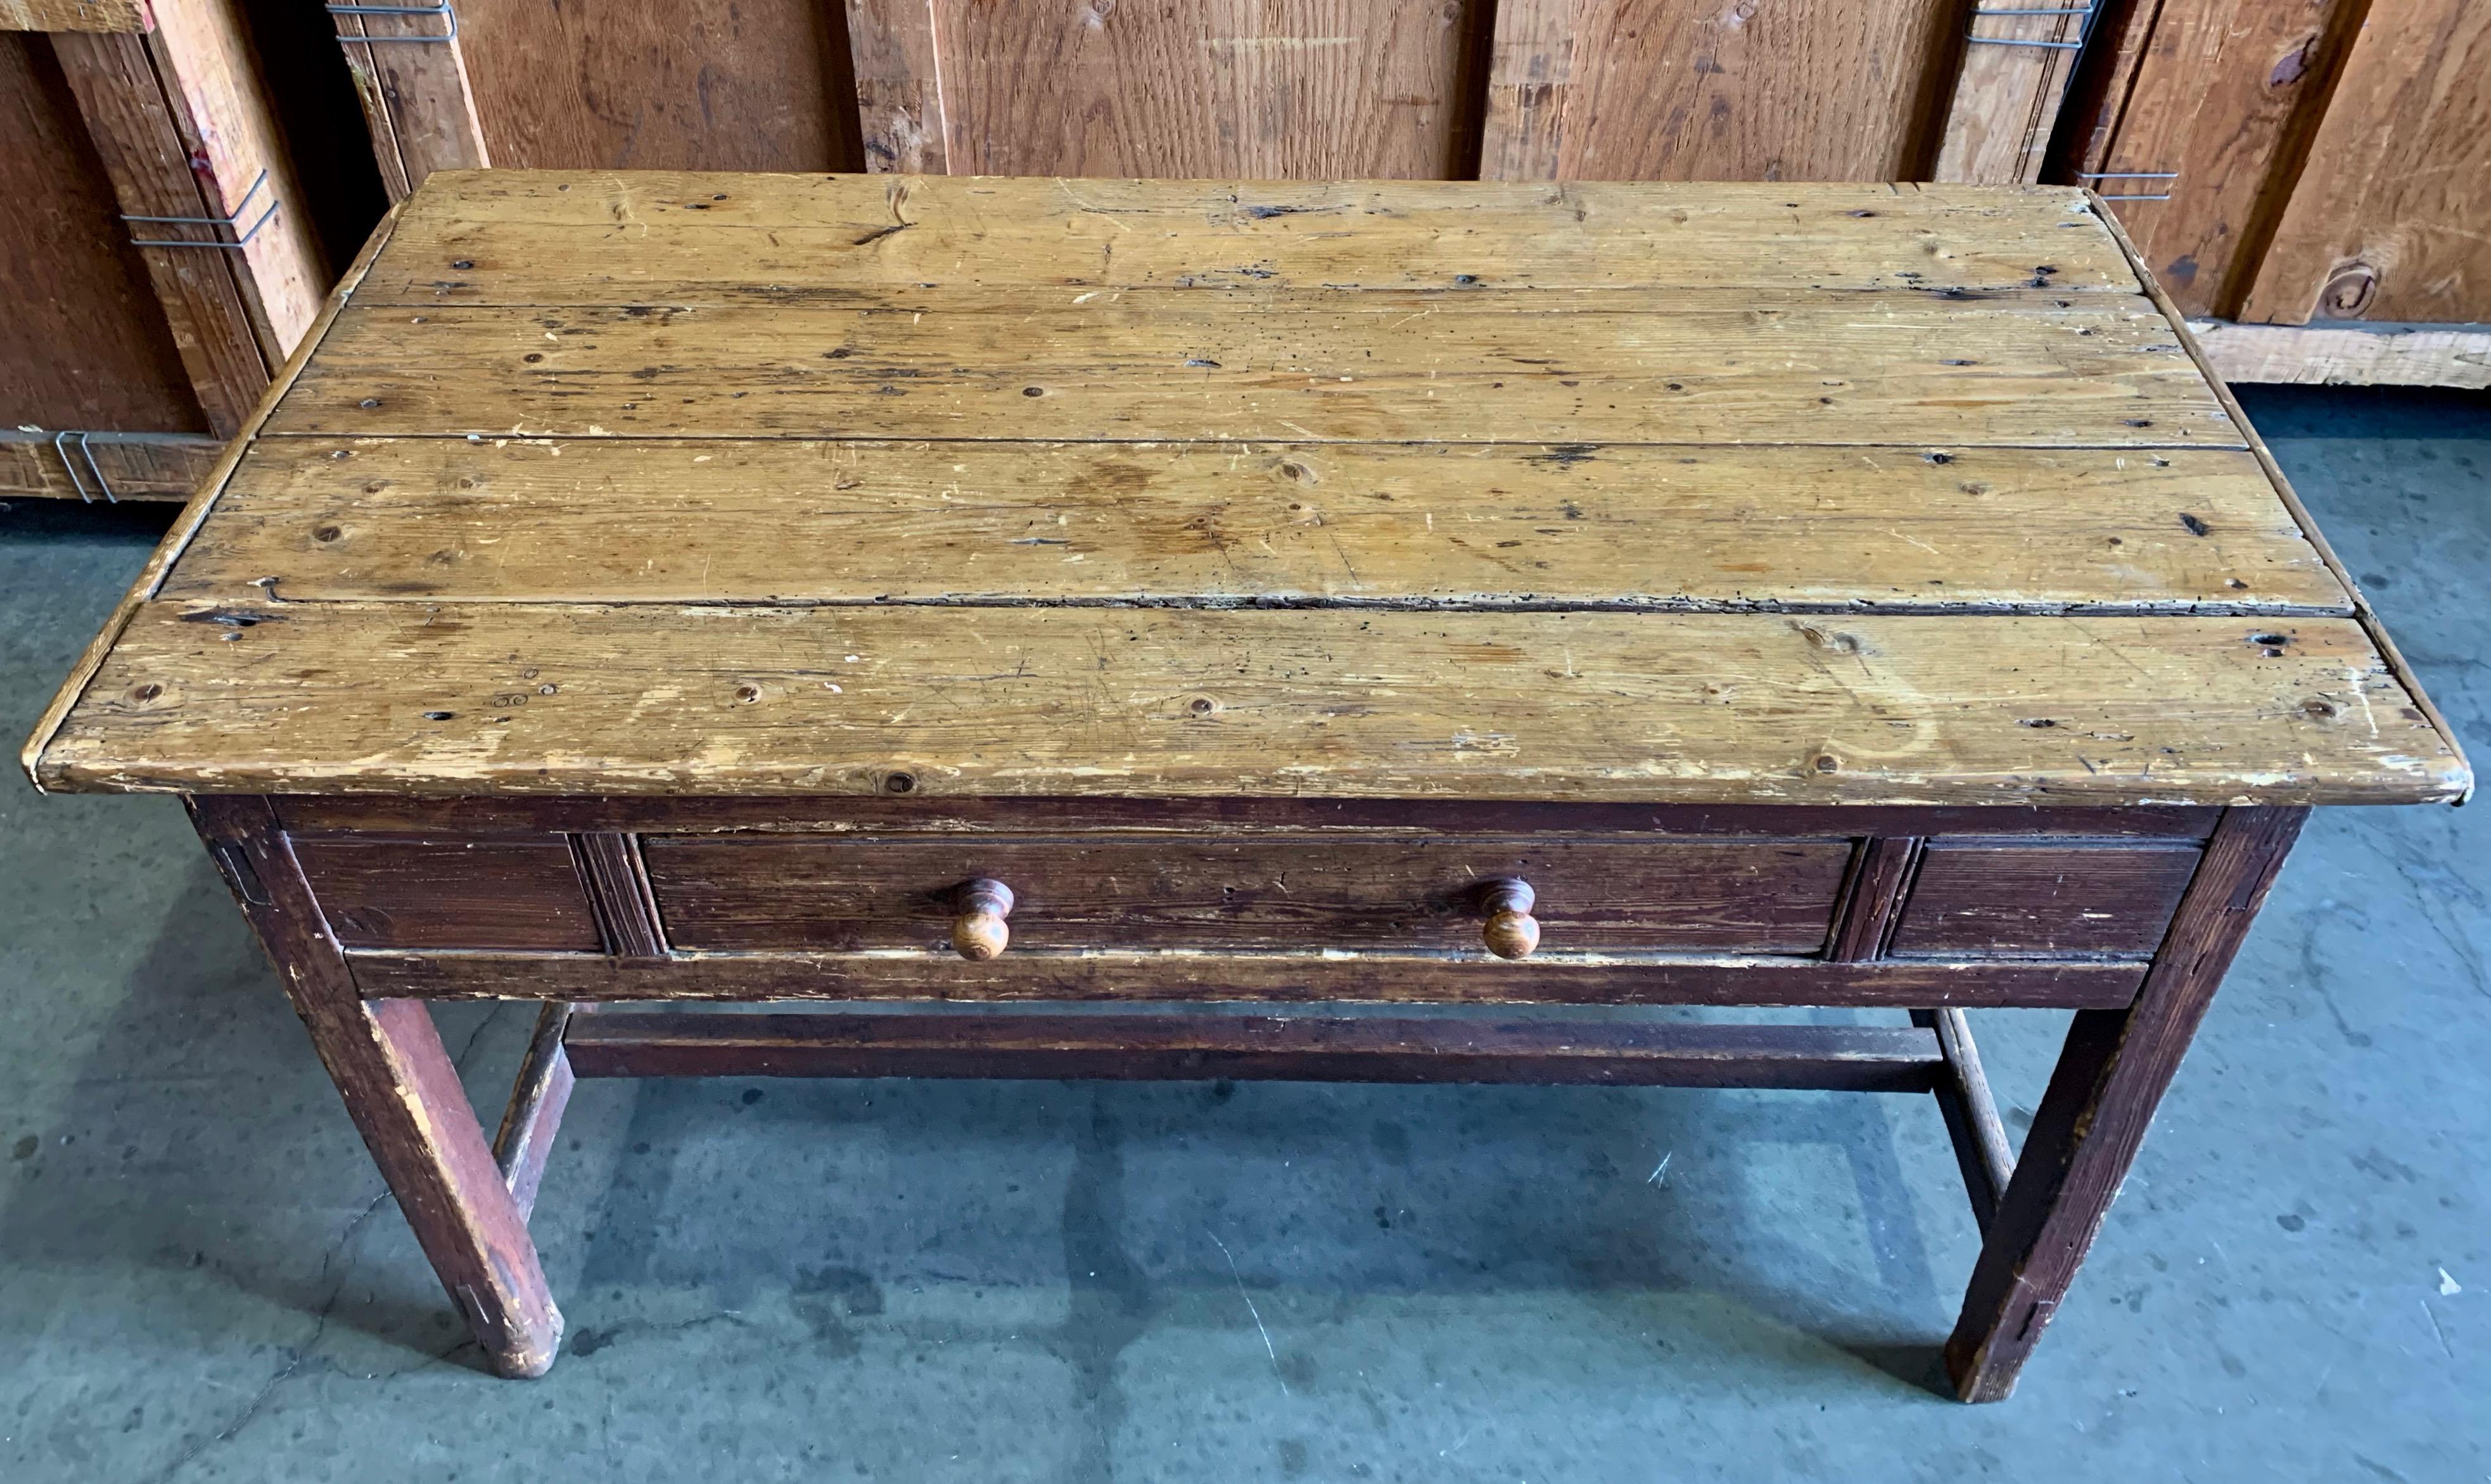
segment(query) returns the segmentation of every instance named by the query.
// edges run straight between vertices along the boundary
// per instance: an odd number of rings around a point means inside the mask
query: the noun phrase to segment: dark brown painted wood
[[[1993,1222],[1998,1204],[2011,1178],[2014,1159],[1964,1011],[1957,1008],[1913,1010],[1913,1024],[1929,1029],[1937,1036],[1947,1066],[1934,1087],[1978,1223],[1985,1233]]]
[[[1919,836],[1905,835],[1863,840],[1854,867],[1843,913],[1826,956],[1837,962],[1860,962],[1879,957],[1898,912],[1923,843]]]
[[[573,1014],[571,1005],[550,1001],[541,1010],[493,1146],[494,1158],[523,1222],[530,1216],[575,1081],[564,1045],[565,1027]]]
[[[1923,1029],[1800,1026],[1645,1025],[1581,1022],[1180,1015],[1099,1015],[992,1011],[970,1014],[615,1013],[578,1017],[566,1039],[575,1070],[582,1076],[1013,1077],[1136,1080],[1274,1079],[1425,1083],[1595,1084],[1927,1091],[1945,1064],[1935,1034]]]
[[[1639,805],[1429,800],[1354,800],[1279,799],[964,799],[917,796],[806,799],[414,797],[377,796],[282,796],[273,800],[290,830],[459,834],[619,830],[659,833],[750,830],[796,833],[1029,830],[1040,832],[1333,830],[1422,833],[1657,832],[1827,839],[1897,834],[1977,834],[2205,840],[2221,810],[2190,806],[2129,808]]]
[[[1011,953],[1047,948],[1192,947],[1388,949],[1477,947],[1484,917],[1483,885],[1509,877],[1531,882],[1545,950],[1648,948],[1812,954],[1822,947],[1851,850],[1845,841],[1770,843],[1447,835],[1416,840],[1321,836],[1128,838],[1068,836],[1019,840],[879,836],[761,839],[650,837],[643,842],[647,870],[671,944],[688,950],[852,950],[935,946],[949,941],[963,883],[992,878],[1012,889]]]
[[[1967,1401],[1999,1401],[2011,1393],[2018,1373],[2063,1300],[2141,1145],[2161,1096],[2305,819],[2305,808],[2269,807],[2229,809],[2218,827],[2133,1005],[2077,1014],[1974,1272],[1945,1358],[1959,1394]]]
[[[2003,846],[1931,840],[1919,865],[1911,892],[1888,947],[1892,955],[1952,957],[1987,954],[2152,954],[2198,866],[2199,851],[2190,848],[2070,847],[2063,845]]]
[[[1663,1004],[1769,1005],[2114,1007],[2129,1003],[2146,966],[2119,961],[1966,963],[1897,961],[1846,965],[1798,958],[1697,958],[1656,954],[1568,957],[1546,950],[1521,961],[1497,960],[1480,948],[1467,954],[1177,953],[1010,952],[984,963],[962,960],[948,947],[915,954],[861,955],[714,954],[645,960],[558,954],[357,951],[348,955],[358,983],[368,997],[551,999],[574,1002],[808,1000],[1425,1002],[1466,1004]]]
[[[619,832],[606,831],[571,835],[571,846],[608,953],[632,957],[658,957],[668,951],[656,904],[649,887],[636,837]]]
[[[297,838],[293,849],[338,942],[349,947],[434,947],[601,951],[605,945],[570,847],[559,835],[540,839],[478,838]]]
[[[425,1005],[408,1001],[366,1003],[359,998],[338,947],[266,800],[245,797],[201,797],[190,800],[195,825],[220,861],[361,1133],[424,1250],[497,1373],[514,1377],[542,1375],[555,1358],[563,1328],[526,1226],[478,1124]]]

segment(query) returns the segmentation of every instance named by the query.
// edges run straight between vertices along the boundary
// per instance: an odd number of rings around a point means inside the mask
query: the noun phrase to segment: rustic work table
[[[2453,800],[2471,786],[2464,759],[2232,404],[2088,196],[2072,189],[1840,186],[1314,185],[495,172],[435,174],[381,232],[45,716],[25,756],[42,788],[182,792],[415,1230],[496,1369],[542,1373],[562,1331],[525,1223],[573,1075],[713,1074],[1349,1078],[1824,1087],[1936,1093],[1986,1237],[1947,1358],[1965,1398],[2004,1397],[2069,1283],[2208,1003],[2310,805]],[[434,1032],[427,1002],[483,996],[547,1003],[498,1139],[487,1142]],[[2009,1152],[1965,1024],[1965,1006],[2072,1006],[2073,1029],[2020,1155]],[[1691,1025],[1499,1016],[1515,1003],[1875,1006],[1889,1026]],[[607,1001],[916,1001],[900,1013],[591,1012]],[[1341,1002],[1458,1003],[1463,1017],[1350,1014]],[[1285,1002],[1285,1013],[1214,1017],[1143,1002]],[[999,1004],[1076,999],[1142,1006],[1094,1015]]]

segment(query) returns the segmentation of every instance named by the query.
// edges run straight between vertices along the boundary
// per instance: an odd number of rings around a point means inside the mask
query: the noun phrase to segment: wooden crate
[[[142,0],[0,0],[0,176],[14,209],[0,222],[14,303],[0,332],[0,493],[101,498],[184,499],[312,321],[331,276],[298,181],[268,106],[237,0],[192,0],[152,8]]]

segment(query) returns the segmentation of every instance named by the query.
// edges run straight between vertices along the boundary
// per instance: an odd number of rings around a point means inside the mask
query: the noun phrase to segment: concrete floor
[[[2491,807],[2330,812],[2315,822],[2211,1018],[2080,1284],[2008,1405],[1962,1409],[1927,1389],[1976,1243],[1936,1110],[1926,1098],[1662,1091],[865,1083],[588,1084],[575,1099],[536,1223],[572,1338],[549,1380],[507,1384],[484,1376],[232,907],[171,800],[35,797],[12,769],[0,807],[0,1480],[639,1478],[1598,1480],[1806,1478],[2482,1480],[2491,1469]],[[2250,409],[2478,759],[2491,754],[2491,400],[2455,394],[2267,393]],[[0,730],[15,744],[151,544],[163,515],[21,506],[0,517]],[[2059,1029],[2051,1015],[1977,1016],[2012,1123],[2026,1121]],[[516,1008],[444,1017],[477,1093],[497,1107],[526,1024]]]

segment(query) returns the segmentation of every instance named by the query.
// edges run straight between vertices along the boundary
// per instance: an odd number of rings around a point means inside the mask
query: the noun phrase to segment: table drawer
[[[292,848],[337,940],[345,947],[503,949],[597,952],[604,944],[571,846],[561,834],[535,838],[296,838]]]
[[[1929,842],[1889,951],[1902,957],[1960,957],[2106,954],[2143,957],[2155,951],[2202,856],[2194,843],[2093,845],[2056,842],[2031,846],[1940,839]]]
[[[1448,836],[1421,839],[1268,834],[1227,842],[1172,835],[993,838],[650,836],[643,841],[647,874],[669,945],[683,950],[844,950],[944,947],[965,883],[984,878],[1005,882],[1016,897],[1010,920],[1012,949],[1201,947],[1334,949],[1478,948],[1482,883],[1518,877],[1534,887],[1544,949],[1658,948],[1785,954],[1818,953],[1826,944],[1851,855],[1851,842]]]

